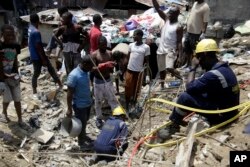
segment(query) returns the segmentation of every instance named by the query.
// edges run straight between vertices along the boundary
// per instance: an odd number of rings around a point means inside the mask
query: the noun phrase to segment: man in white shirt
[[[166,76],[166,72],[170,72],[173,76],[180,77],[178,72],[174,69],[174,65],[177,58],[178,57],[182,57],[182,43],[181,43],[183,35],[183,30],[182,26],[178,23],[178,16],[180,12],[179,8],[177,7],[172,7],[170,8],[168,13],[166,14],[161,10],[159,5],[157,1],[156,0],[152,0],[155,9],[158,13],[161,18],[165,21],[165,25],[163,27],[161,31],[161,34],[159,46],[157,52],[157,56],[158,70],[160,71],[161,87],[163,90],[164,88],[164,81]]]
[[[194,49],[195,49],[196,45],[200,40],[205,38],[205,34],[207,27],[207,26],[209,19],[210,9],[207,3],[202,0],[195,0],[195,2],[193,5],[188,18],[187,27],[187,32],[185,36],[184,46],[183,50],[185,54],[186,55],[182,58],[185,58],[187,62],[187,66],[190,66]]]
[[[143,32],[142,30],[138,29],[134,31],[134,40],[135,42],[130,44],[129,47],[129,60],[126,73],[125,76],[125,93],[126,107],[127,111],[129,110],[129,106],[130,104],[135,105],[139,91],[140,91],[143,74],[144,66],[148,61],[148,57],[150,54],[150,47],[142,42]]]

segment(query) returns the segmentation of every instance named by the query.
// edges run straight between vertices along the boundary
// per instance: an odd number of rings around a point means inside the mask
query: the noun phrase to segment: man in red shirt
[[[95,14],[93,17],[94,26],[90,29],[90,53],[91,53],[97,50],[98,48],[98,40],[101,35],[102,35],[100,28],[100,27],[102,23],[102,18],[99,14]]]

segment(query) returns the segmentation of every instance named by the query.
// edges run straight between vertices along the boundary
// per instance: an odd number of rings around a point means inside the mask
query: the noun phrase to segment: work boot
[[[180,126],[178,124],[174,123],[172,123],[172,124],[162,129],[161,129],[157,132],[157,136],[159,140],[160,143],[165,142],[163,141],[167,141],[166,140],[171,138],[171,135],[175,134],[175,133],[180,131]]]

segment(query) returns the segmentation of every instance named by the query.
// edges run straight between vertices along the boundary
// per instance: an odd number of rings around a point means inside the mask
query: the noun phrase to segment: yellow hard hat
[[[115,108],[112,113],[113,116],[126,115],[125,110],[120,106],[119,106]]]
[[[199,53],[205,52],[209,52],[213,51],[218,52],[219,50],[218,46],[215,40],[211,39],[204,39],[202,40],[197,44],[195,52],[196,54]]]

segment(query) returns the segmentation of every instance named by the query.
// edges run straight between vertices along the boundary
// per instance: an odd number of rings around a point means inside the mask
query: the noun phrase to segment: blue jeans
[[[79,119],[80,121],[81,119],[82,125],[82,130],[78,137],[78,143],[79,145],[83,145],[85,141],[86,132],[86,128],[87,122],[89,119],[91,106],[83,108],[79,108],[74,105],[73,104],[73,108],[75,115],[75,117]]]

